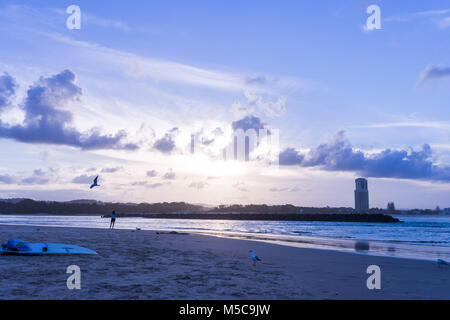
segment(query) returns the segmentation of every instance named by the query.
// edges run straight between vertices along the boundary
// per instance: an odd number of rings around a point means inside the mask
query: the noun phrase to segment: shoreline
[[[0,263],[0,299],[220,299],[290,299],[450,299],[450,268],[438,268],[435,262],[355,254],[334,251],[292,247],[263,242],[187,233],[172,234],[168,232],[160,233],[145,230],[139,231],[77,228],[43,227],[38,231],[33,226],[10,226],[0,225],[1,242],[17,237],[28,242],[68,243],[83,246],[98,252],[98,256],[53,256],[20,257],[0,256],[5,263]],[[69,291],[66,286],[66,267],[73,264],[79,265],[82,271],[82,290]],[[382,271],[382,290],[369,290],[366,286],[368,275],[366,270],[369,265],[379,265]],[[253,267],[249,254],[251,248],[261,257],[262,262]]]
[[[142,227],[137,221],[134,226],[115,226],[119,230],[126,230],[133,231],[138,227],[143,230],[148,231],[172,231],[181,233],[185,232],[224,238],[245,240],[268,243],[297,248],[306,248],[349,253],[353,254],[418,260],[425,261],[436,261],[437,259],[450,260],[450,247],[436,245],[418,244],[411,244],[400,241],[394,241],[348,238],[332,237],[298,234],[269,233],[214,230],[200,228],[160,227]],[[54,224],[33,222],[33,223],[0,223],[0,226],[23,226],[46,227],[99,230],[106,229],[109,225],[109,219],[98,219],[106,222],[100,226],[76,226],[68,224]],[[49,217],[47,214],[40,217]],[[22,215],[25,216],[36,216],[34,215]]]

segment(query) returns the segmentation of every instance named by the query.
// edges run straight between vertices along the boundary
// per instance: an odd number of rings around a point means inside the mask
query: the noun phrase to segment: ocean
[[[441,259],[450,260],[450,216],[397,216],[403,223],[370,223],[324,222],[280,221],[240,221],[218,220],[188,220],[132,218],[118,218],[115,228],[134,230],[138,227],[142,230],[153,230],[203,233],[223,237],[228,237],[275,243],[292,246],[353,252],[359,254],[367,254],[406,258],[429,260]],[[19,225],[65,227],[102,228],[109,228],[109,219],[105,219],[98,216],[61,216],[39,215],[0,215],[0,225]],[[8,239],[0,239],[1,242]]]

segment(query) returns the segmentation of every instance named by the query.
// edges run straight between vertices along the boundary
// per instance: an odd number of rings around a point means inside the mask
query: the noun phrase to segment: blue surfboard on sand
[[[98,255],[95,251],[82,247],[74,245],[66,244],[42,243],[27,243],[19,239],[10,239],[6,244],[2,244],[0,250],[0,254],[7,255]]]

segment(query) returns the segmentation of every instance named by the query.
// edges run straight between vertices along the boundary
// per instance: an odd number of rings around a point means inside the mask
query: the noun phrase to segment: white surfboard
[[[43,243],[26,243],[27,249],[25,250],[20,250],[8,248],[8,247],[3,245],[0,249],[0,254],[9,255],[98,255],[95,251],[82,247],[74,245],[65,244]]]

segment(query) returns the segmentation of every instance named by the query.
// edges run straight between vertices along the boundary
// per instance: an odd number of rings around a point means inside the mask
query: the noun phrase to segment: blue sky
[[[354,178],[368,176],[372,206],[385,207],[388,201],[395,201],[397,207],[450,207],[450,112],[448,105],[450,90],[450,3],[446,1],[373,1],[133,1],[133,6],[124,1],[0,1],[0,139],[2,162],[0,169],[0,198],[29,197],[37,199],[64,200],[87,198],[108,201],[185,201],[197,203],[288,203],[319,206],[353,206]],[[210,158],[220,153],[234,127],[242,118],[250,124],[280,130],[281,165],[277,170],[253,163],[224,163]],[[381,30],[366,31],[367,7],[376,3],[381,9]],[[81,30],[68,30],[66,8],[73,3],[81,8]],[[192,133],[202,133],[205,139],[203,154],[190,155],[188,148]],[[93,192],[85,186],[98,173],[103,187]]]

